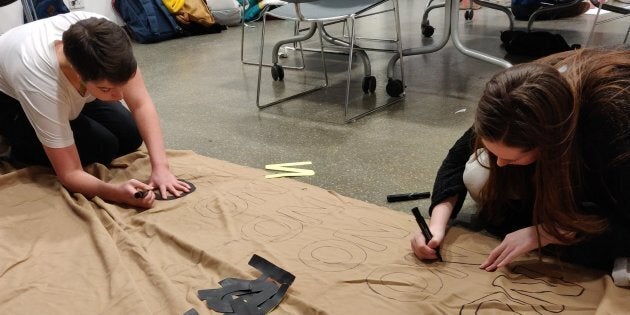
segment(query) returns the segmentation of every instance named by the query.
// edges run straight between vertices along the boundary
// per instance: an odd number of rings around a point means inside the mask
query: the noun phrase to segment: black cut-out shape
[[[262,272],[262,275],[257,280],[248,280],[232,278],[227,278],[220,281],[221,288],[216,289],[198,290],[198,296],[201,300],[205,300],[208,307],[218,312],[239,314],[246,315],[262,315],[267,313],[276,307],[280,302],[295,279],[294,275],[286,271],[257,255],[253,255],[248,264]]]
[[[279,291],[279,287],[276,284],[262,280],[263,281],[255,281],[251,283],[250,289],[254,292],[258,292],[258,294],[253,295],[247,299],[247,303],[258,306],[262,304],[273,296]]]
[[[159,189],[154,189],[155,196],[156,200],[166,201],[171,200],[178,199],[186,196],[190,194],[196,190],[196,186],[190,182],[186,180],[180,179],[177,180],[187,183],[190,187],[189,191],[187,192],[183,192],[178,196],[172,195],[166,196],[168,197],[163,197]]]
[[[231,297],[229,299],[223,300],[223,298],[222,298],[211,296],[206,299],[206,303],[207,307],[217,312],[224,313],[233,313],[234,311],[232,305],[229,300]],[[231,296],[231,292],[227,294]]]
[[[198,315],[198,311],[197,313],[196,309],[192,308],[190,309],[183,314],[184,315]]]

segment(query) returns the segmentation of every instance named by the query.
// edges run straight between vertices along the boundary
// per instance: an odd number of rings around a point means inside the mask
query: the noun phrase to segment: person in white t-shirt
[[[80,193],[89,198],[97,196],[107,200],[143,208],[151,208],[156,197],[152,189],[159,189],[162,196],[172,194],[177,196],[189,190],[189,185],[177,179],[170,171],[157,112],[147,90],[133,54],[131,43],[124,29],[100,15],[86,12],[71,12],[25,24],[12,29],[0,36],[0,132],[8,141],[11,147],[11,160],[27,164],[52,166],[62,184],[71,191]],[[115,158],[137,150],[144,140],[149,153],[152,169],[148,184],[132,179],[120,184],[105,183],[84,171],[83,166],[95,162],[107,165]],[[137,191],[149,191],[143,198],[135,198]]]

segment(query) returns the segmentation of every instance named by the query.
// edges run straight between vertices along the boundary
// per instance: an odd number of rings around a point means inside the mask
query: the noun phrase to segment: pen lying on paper
[[[433,237],[432,233],[431,232],[424,219],[420,213],[419,209],[415,206],[412,210],[412,212],[418,224],[425,239],[425,242],[428,243]],[[443,260],[440,253],[439,248],[435,248],[437,258],[441,263]]]

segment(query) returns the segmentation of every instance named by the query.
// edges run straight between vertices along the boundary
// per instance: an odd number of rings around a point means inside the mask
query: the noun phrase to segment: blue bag
[[[112,7],[126,24],[126,28],[132,39],[140,43],[152,43],[166,40],[178,37],[182,35],[182,30],[171,15],[162,2],[162,0],[112,0]]]
[[[35,12],[38,19],[41,19],[59,14],[68,13],[71,12],[62,0],[31,0],[35,8]]]
[[[35,19],[42,19],[53,16],[59,14],[69,13],[70,11],[63,1],[64,0],[32,0],[27,3],[28,7],[32,10],[31,12],[35,14]],[[25,15],[24,20],[26,24],[29,21]],[[32,7],[29,6],[32,5]]]

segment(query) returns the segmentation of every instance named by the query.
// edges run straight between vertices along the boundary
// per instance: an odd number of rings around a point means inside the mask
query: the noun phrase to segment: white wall
[[[2,16],[2,19],[0,19],[0,34],[13,27],[23,24],[22,5],[19,0],[11,4],[0,8],[0,16]]]
[[[4,7],[0,7],[0,25],[0,34],[5,32],[11,28],[23,24],[23,20],[22,5],[20,0],[16,1],[16,2]],[[85,8],[79,10],[98,13],[103,15],[121,25],[125,23],[119,18],[115,13],[111,6],[111,0],[84,0]],[[69,7],[70,0],[63,0],[65,4]],[[117,0],[121,2],[125,0]]]
[[[113,9],[111,5],[112,0],[83,0],[85,8],[79,10],[93,12],[101,14],[105,16],[111,20],[116,22],[120,25],[124,24],[120,18],[116,14]],[[70,0],[63,0],[69,8]],[[126,1],[124,0],[116,0],[119,1]]]

